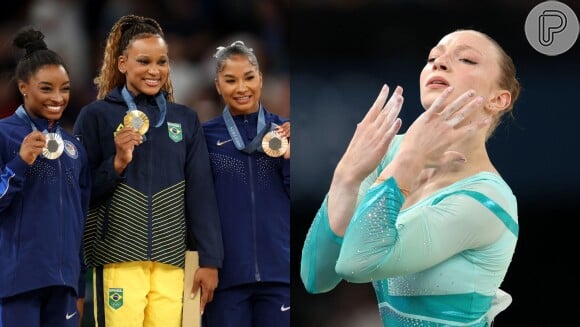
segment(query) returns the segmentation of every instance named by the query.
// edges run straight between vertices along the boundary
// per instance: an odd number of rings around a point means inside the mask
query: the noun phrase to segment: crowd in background
[[[222,113],[223,104],[214,87],[214,64],[212,55],[217,47],[240,39],[253,48],[258,57],[264,77],[263,101],[273,112],[285,117],[290,115],[289,69],[287,43],[287,21],[284,13],[288,2],[284,0],[252,0],[241,2],[206,0],[166,0],[154,1],[120,0],[26,0],[9,4],[2,10],[0,22],[0,119],[13,113],[20,101],[16,86],[11,80],[10,74],[15,66],[18,55],[11,46],[11,37],[21,28],[28,25],[41,29],[46,36],[46,44],[61,55],[69,67],[72,85],[71,100],[62,120],[63,127],[70,129],[81,107],[95,99],[96,91],[93,81],[100,66],[101,55],[109,29],[118,18],[126,14],[134,14],[155,18],[163,28],[169,47],[171,74],[177,102],[185,104],[197,111],[203,122]]]

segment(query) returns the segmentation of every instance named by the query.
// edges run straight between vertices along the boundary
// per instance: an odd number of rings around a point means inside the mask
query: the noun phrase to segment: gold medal
[[[42,151],[42,155],[46,158],[51,160],[56,159],[60,157],[64,149],[64,142],[62,138],[59,134],[55,133],[47,133],[46,136],[46,144]]]
[[[141,111],[137,110],[130,110],[125,116],[123,122],[125,126],[130,126],[136,129],[140,133],[138,134],[144,135],[148,131],[149,125],[149,120],[145,113]]]
[[[274,131],[270,131],[263,137],[262,142],[262,148],[264,152],[269,156],[274,157],[278,157],[283,155],[286,151],[288,147],[288,139],[284,137],[281,137],[278,133]]]

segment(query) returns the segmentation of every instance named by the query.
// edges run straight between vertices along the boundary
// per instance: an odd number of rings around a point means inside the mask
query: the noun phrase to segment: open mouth
[[[441,77],[433,77],[429,79],[427,83],[427,86],[440,86],[445,87],[449,86],[449,82],[443,78]]]

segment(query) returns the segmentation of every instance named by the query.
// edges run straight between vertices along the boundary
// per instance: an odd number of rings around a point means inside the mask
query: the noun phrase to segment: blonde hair
[[[498,117],[492,124],[490,128],[490,133],[489,137],[501,122],[504,115],[508,113],[513,114],[512,111],[515,103],[519,96],[521,90],[521,86],[516,75],[516,69],[512,59],[500,45],[498,42],[485,33],[479,32],[482,34],[496,47],[499,55],[499,62],[500,74],[498,82],[499,87],[510,92],[511,96],[511,100],[510,104],[506,109],[499,113]]]
[[[161,27],[155,19],[133,15],[127,15],[120,18],[113,26],[108,36],[104,53],[103,62],[98,76],[93,80],[98,89],[97,99],[103,99],[112,89],[125,85],[125,75],[118,70],[118,59],[134,40],[154,36],[164,37],[163,32]],[[161,89],[167,93],[167,100],[174,103],[173,87],[169,75],[167,80]]]
[[[495,120],[491,122],[491,125],[488,130],[487,138],[491,137],[496,128],[500,125],[506,113],[511,113],[515,103],[519,96],[521,87],[516,75],[516,68],[512,59],[498,42],[486,33],[480,31],[468,29],[458,29],[454,32],[465,31],[472,31],[484,36],[488,40],[489,40],[496,49],[498,54],[498,61],[500,73],[497,83],[500,88],[509,91],[511,95],[511,101],[508,107],[500,112]]]

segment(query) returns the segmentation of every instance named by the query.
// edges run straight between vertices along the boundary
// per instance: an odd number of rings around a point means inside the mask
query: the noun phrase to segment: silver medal
[[[56,159],[60,157],[64,149],[64,142],[60,134],[56,133],[47,133],[46,136],[46,144],[42,151],[42,155],[46,158],[51,160]]]

